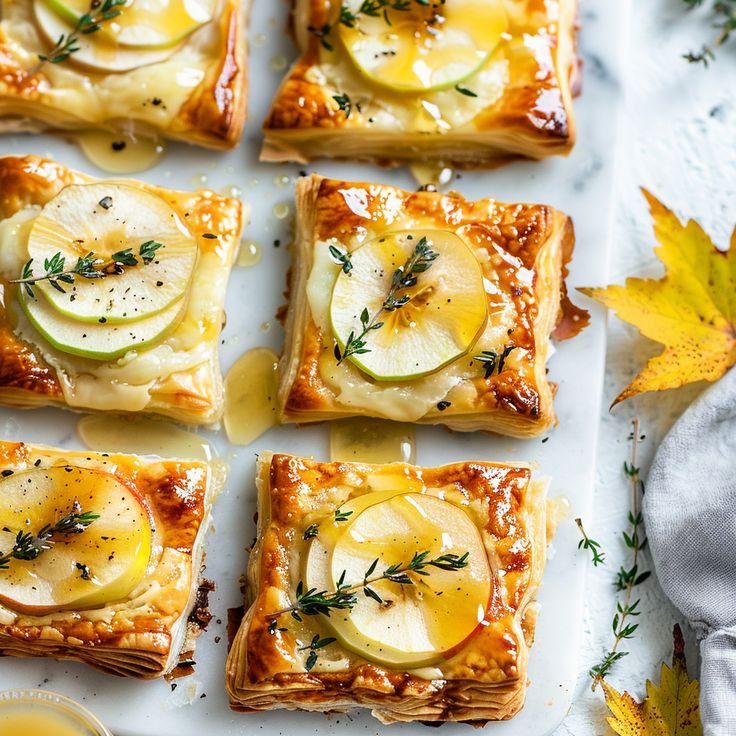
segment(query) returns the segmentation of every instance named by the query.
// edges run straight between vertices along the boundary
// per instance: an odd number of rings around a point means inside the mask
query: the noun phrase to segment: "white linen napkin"
[[[650,548],[659,581],[667,595],[692,624],[700,640],[701,664],[701,715],[705,736],[736,736],[736,372],[734,368],[696,400],[676,423],[658,449],[648,477],[643,507]]]

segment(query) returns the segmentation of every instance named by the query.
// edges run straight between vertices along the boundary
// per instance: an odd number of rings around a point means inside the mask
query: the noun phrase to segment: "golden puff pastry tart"
[[[246,115],[246,28],[249,0],[103,0],[1,0],[0,7],[0,132],[74,131],[107,131],[136,136],[177,139],[213,148],[232,148],[238,143]]]
[[[562,213],[544,205],[504,204],[492,199],[469,202],[459,195],[423,191],[412,193],[386,185],[337,181],[313,176],[300,178],[297,185],[297,228],[289,286],[285,344],[279,365],[279,406],[283,422],[307,423],[351,416],[368,416],[415,423],[442,424],[459,431],[486,431],[521,437],[541,434],[554,423],[553,388],[546,377],[551,333],[561,338],[573,335],[587,323],[587,313],[570,305],[564,282],[575,239],[570,219]]]
[[[527,663],[538,611],[534,598],[546,562],[546,482],[533,479],[528,465],[467,462],[426,469],[402,464],[376,465],[317,461],[288,455],[264,453],[258,459],[258,533],[248,566],[245,614],[228,656],[226,683],[232,709],[248,712],[282,708],[332,712],[365,706],[383,723],[399,721],[468,721],[476,724],[512,717],[523,705],[527,683]]]
[[[371,160],[386,165],[410,162],[437,162],[458,167],[489,167],[518,156],[539,159],[556,154],[568,154],[575,142],[575,126],[572,98],[577,86],[576,35],[577,0],[445,0],[438,2],[391,3],[376,11],[360,0],[294,0],[292,24],[300,55],[280,87],[264,125],[265,141],[262,153],[263,160],[305,162],[321,157]]]
[[[137,456],[68,451],[14,442],[0,442],[0,517],[0,655],[78,660],[110,674],[147,679],[169,674],[176,676],[190,672],[196,638],[211,617],[207,609],[207,594],[213,584],[200,578],[205,537],[209,527],[211,507],[224,482],[224,470],[215,464]]]
[[[223,388],[218,357],[218,341],[224,319],[224,296],[233,260],[238,247],[243,217],[241,202],[209,191],[178,192],[131,180],[97,180],[46,159],[31,156],[0,158],[0,279],[3,297],[0,307],[0,404],[22,408],[57,404],[71,409],[155,413],[192,425],[217,424],[223,409]]]

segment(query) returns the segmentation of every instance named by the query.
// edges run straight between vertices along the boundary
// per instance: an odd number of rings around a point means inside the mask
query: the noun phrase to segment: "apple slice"
[[[121,323],[137,321],[160,313],[179,301],[188,289],[198,253],[196,239],[172,208],[161,198],[141,188],[121,183],[96,183],[68,186],[46,204],[33,223],[28,240],[28,251],[35,273],[42,272],[43,263],[60,253],[65,259],[65,267],[70,268],[81,258],[92,252],[105,262],[114,254],[129,248],[138,265],[120,267],[120,272],[102,279],[87,279],[75,275],[74,284],[64,284],[61,292],[46,281],[39,281],[36,286],[59,313],[75,321]],[[140,246],[150,241],[161,244],[150,263],[144,263],[140,255]]]
[[[142,580],[150,558],[152,537],[150,516],[144,500],[136,491],[109,473],[73,466],[57,466],[14,473],[0,482],[0,494],[3,500],[0,511],[0,550],[6,554],[14,545],[17,532],[40,533],[46,525],[53,525],[75,510],[97,514],[98,518],[79,533],[55,534],[50,539],[50,547],[31,560],[10,559],[7,569],[0,570],[0,602],[16,611],[36,616],[67,609],[78,610],[105,605],[125,598]]]
[[[118,45],[110,34],[106,26],[95,33],[82,35],[77,42],[78,49],[69,59],[70,63],[82,65],[92,70],[117,73],[124,72],[151,64],[163,61],[173,54],[177,47],[163,48],[131,48]],[[53,10],[46,0],[33,0],[33,8],[37,24],[48,43],[49,49],[53,47],[61,36],[68,37],[77,21],[67,22]],[[88,3],[84,13],[90,9]]]
[[[312,540],[306,564],[306,584],[319,590],[335,591],[336,583],[343,575],[346,582],[361,583],[374,561],[378,560],[374,575],[397,563],[408,563],[416,553],[429,551],[428,560],[444,554],[467,555],[467,567],[454,571],[428,567],[429,576],[408,572],[414,585],[401,585],[384,579],[369,585],[382,601],[360,594],[356,606],[350,611],[335,611],[325,621],[344,646],[364,658],[386,666],[406,669],[434,664],[446,657],[476,631],[485,617],[492,591],[492,576],[483,542],[477,527],[462,508],[439,498],[425,494],[411,493],[388,496],[385,492],[361,497],[342,506],[340,511],[353,511],[348,521],[332,525],[320,524],[320,534]]]
[[[58,313],[42,294],[37,298],[31,298],[25,292],[20,291],[20,302],[31,323],[51,345],[64,352],[92,359],[109,361],[121,357],[132,350],[140,350],[162,339],[176,327],[184,316],[187,305],[187,299],[181,299],[157,314],[138,321],[117,324],[77,322]]]
[[[445,0],[441,3],[415,1],[406,3],[407,7],[382,13],[366,14],[362,0],[345,0],[340,11],[350,13],[355,17],[351,23],[338,23],[341,40],[350,57],[359,70],[373,82],[400,92],[419,93],[452,87],[472,76],[484,65],[508,28],[508,19],[502,0]]]
[[[347,274],[340,270],[334,285],[330,306],[330,316],[333,333],[342,352],[351,334],[358,335],[362,328],[360,316],[364,309],[372,316],[379,312],[390,288],[394,272],[405,264],[423,237],[438,255],[429,269],[417,275],[417,284],[399,291],[397,296],[410,296],[409,302],[397,310],[381,313],[378,319],[384,326],[366,333],[364,353],[351,355],[349,359],[362,370],[379,381],[396,381],[413,379],[436,371],[464,354],[473,346],[486,325],[488,308],[481,267],[468,245],[453,232],[437,230],[414,230],[388,233],[361,246],[350,254],[352,267]]]
[[[129,0],[115,19],[113,23],[107,24],[97,33],[120,46],[136,48],[169,48],[178,44],[198,28],[212,20],[215,0]],[[65,23],[74,26],[82,15],[90,11],[90,0],[43,0]]]

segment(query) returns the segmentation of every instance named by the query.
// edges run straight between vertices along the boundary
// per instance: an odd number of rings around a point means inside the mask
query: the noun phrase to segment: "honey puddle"
[[[207,440],[167,422],[145,418],[129,418],[120,416],[98,415],[89,415],[81,418],[77,424],[77,433],[83,443],[92,450],[100,452],[114,452],[157,455],[163,457],[185,458],[209,461],[215,454],[213,448]]]
[[[454,178],[454,172],[451,168],[445,167],[443,163],[439,162],[416,162],[410,164],[409,167],[411,173],[420,187],[427,187],[431,185],[438,190],[442,190],[446,188]]]
[[[100,131],[87,131],[75,136],[76,142],[89,161],[104,171],[115,174],[127,174],[140,172],[150,169],[160,161],[166,151],[163,142],[151,138],[141,137],[134,137],[125,134]]]
[[[225,381],[225,402],[224,425],[229,441],[237,445],[248,445],[268,430],[277,424],[277,407],[276,403],[277,385],[277,369],[278,357],[272,350],[264,348],[256,348],[247,352],[239,358],[227,374]]]
[[[239,251],[237,256],[236,265],[240,267],[251,267],[257,264],[262,259],[262,249],[261,244],[254,240],[243,240],[240,245]]]
[[[330,456],[333,461],[349,462],[382,463],[401,462],[415,464],[415,431],[412,425],[386,421],[377,419],[348,419],[332,422],[330,426]]]
[[[546,529],[548,541],[551,541],[555,534],[559,524],[569,519],[571,515],[571,505],[569,499],[564,496],[553,497],[547,499],[546,514]]]

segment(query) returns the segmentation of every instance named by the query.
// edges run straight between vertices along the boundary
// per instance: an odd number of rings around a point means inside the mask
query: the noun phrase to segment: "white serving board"
[[[222,433],[205,433],[232,466],[227,489],[215,508],[215,532],[209,537],[206,575],[218,583],[210,605],[216,619],[197,643],[197,675],[180,681],[175,692],[163,681],[141,683],[104,675],[80,664],[42,660],[0,659],[0,687],[44,687],[81,700],[119,736],[179,736],[301,733],[381,733],[387,730],[363,712],[345,716],[276,712],[252,715],[229,712],[224,687],[226,609],[240,604],[239,583],[255,528],[254,458],[257,452],[268,449],[328,459],[329,428],[325,425],[299,429],[288,427],[272,430],[248,447],[231,447]],[[139,177],[170,187],[189,189],[201,186],[200,177],[207,176],[207,185],[220,191],[237,184],[253,212],[244,236],[263,243],[263,260],[251,269],[234,269],[227,297],[228,320],[221,352],[224,371],[246,350],[255,346],[281,347],[282,333],[273,315],[281,303],[288,258],[289,221],[273,217],[274,203],[292,203],[293,188],[278,187],[274,179],[285,174],[294,178],[303,169],[347,179],[383,181],[413,189],[417,186],[407,172],[345,163],[320,163],[307,167],[258,164],[259,128],[282,73],[272,69],[272,58],[295,53],[286,34],[287,2],[256,0],[251,31],[250,117],[240,150],[225,155],[173,145],[163,162]],[[506,201],[548,202],[573,216],[578,240],[570,284],[599,285],[606,282],[619,92],[618,61],[627,3],[582,1],[581,52],[586,59],[584,93],[577,103],[579,142],[571,157],[539,163],[518,163],[493,172],[466,172],[452,185],[468,197],[493,196]],[[556,404],[560,424],[547,438],[524,441],[478,435],[449,434],[440,426],[417,429],[417,463],[431,465],[460,460],[532,460],[553,480],[552,493],[570,499],[573,515],[590,516],[605,350],[604,317],[596,308],[592,324],[578,339],[561,345],[550,365],[551,379],[560,383]],[[542,608],[530,664],[531,684],[523,711],[510,722],[489,724],[487,730],[500,736],[543,736],[552,732],[567,712],[573,695],[582,622],[586,557],[577,551],[578,535],[571,520],[560,525],[539,596]],[[0,408],[0,438],[82,448],[75,434],[77,415],[52,408],[25,413]],[[70,166],[98,174],[74,146],[48,136],[0,138],[0,155],[27,153],[49,155]],[[425,734],[423,726],[392,726],[394,733]],[[442,733],[468,734],[467,726],[446,725]]]

